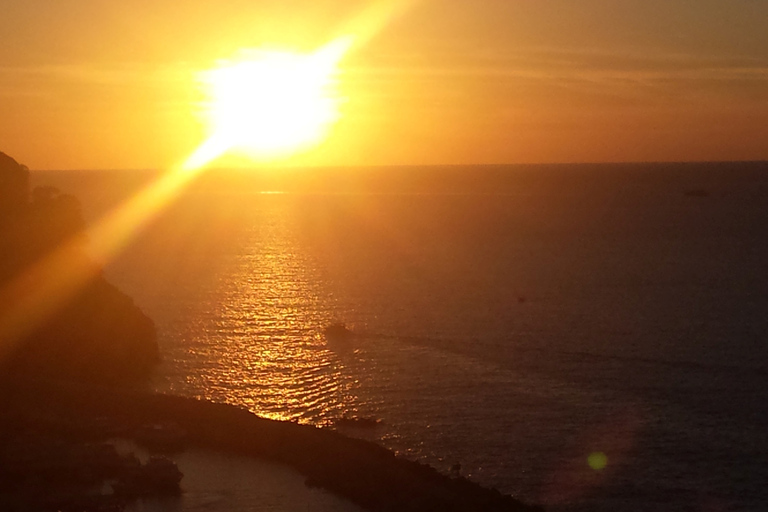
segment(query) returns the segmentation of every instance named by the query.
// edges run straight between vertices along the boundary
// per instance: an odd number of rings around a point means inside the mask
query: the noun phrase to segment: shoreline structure
[[[0,401],[5,415],[41,423],[49,429],[81,435],[97,426],[103,429],[105,425],[127,437],[144,425],[163,423],[178,425],[185,431],[187,443],[192,446],[256,458],[287,465],[304,476],[306,485],[322,488],[370,511],[480,511],[509,512],[542,511],[542,507],[527,505],[494,489],[487,489],[462,477],[448,477],[430,466],[398,457],[392,452],[372,442],[347,437],[335,431],[289,422],[266,419],[235,406],[142,391],[55,382],[15,381],[4,384],[5,391]]]

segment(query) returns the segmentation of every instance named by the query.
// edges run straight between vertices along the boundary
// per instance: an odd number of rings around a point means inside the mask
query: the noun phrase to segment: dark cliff
[[[8,374],[108,383],[134,381],[147,375],[159,357],[153,322],[123,293],[107,281],[86,254],[85,225],[77,199],[52,187],[39,187],[30,191],[28,169],[0,151],[0,342],[4,349],[0,353],[0,370]],[[2,329],[4,317],[13,314],[13,306],[20,300],[18,283],[28,270],[53,252],[66,246],[71,253],[71,261],[94,267],[93,277],[68,296],[52,313],[35,320],[20,339]],[[65,267],[45,275],[51,280],[64,278],[69,269]]]

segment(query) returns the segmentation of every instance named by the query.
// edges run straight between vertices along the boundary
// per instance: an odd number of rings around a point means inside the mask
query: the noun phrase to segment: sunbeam
[[[191,155],[99,221],[89,231],[90,253],[99,266],[82,256],[79,239],[64,244],[11,281],[0,290],[0,358],[7,354],[15,344],[66,303],[69,298],[101,271],[99,265],[107,264],[210,163],[228,151],[245,147],[256,159],[283,153],[321,140],[327,127],[337,116],[333,97],[327,93],[338,64],[354,43],[358,46],[368,41],[412,1],[371,3],[344,27],[341,36],[311,54],[303,56],[292,52],[266,53],[257,50],[243,51],[242,55],[257,55],[257,60],[240,59],[237,63],[207,72],[216,91],[212,115],[214,127],[211,135]]]

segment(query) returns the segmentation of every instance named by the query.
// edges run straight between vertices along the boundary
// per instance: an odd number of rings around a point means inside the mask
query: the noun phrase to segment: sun
[[[211,133],[208,145],[214,146],[217,153],[232,151],[243,152],[256,160],[267,160],[287,155],[318,144],[326,137],[330,128],[340,117],[340,97],[337,88],[340,61],[351,45],[349,39],[339,39],[309,54],[269,50],[251,50],[241,55],[237,60],[223,62],[216,68],[202,73],[201,78],[208,99],[203,107]]]

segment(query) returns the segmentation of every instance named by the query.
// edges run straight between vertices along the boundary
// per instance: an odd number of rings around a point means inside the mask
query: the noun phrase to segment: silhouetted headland
[[[107,281],[86,253],[85,225],[77,199],[52,187],[38,187],[30,191],[28,169],[4,153],[0,153],[0,331],[1,347],[0,370],[4,373],[25,374],[106,383],[137,381],[148,375],[158,358],[154,324],[127,296]],[[22,336],[1,331],[15,313],[13,306],[23,299],[21,295],[29,290],[29,286],[17,286],[31,268],[43,262],[52,252],[66,250],[69,266],[55,267],[43,274],[43,280],[65,279],[71,267],[90,267],[92,278],[62,302],[62,306],[49,315],[29,320]],[[31,286],[42,284],[34,281]]]

